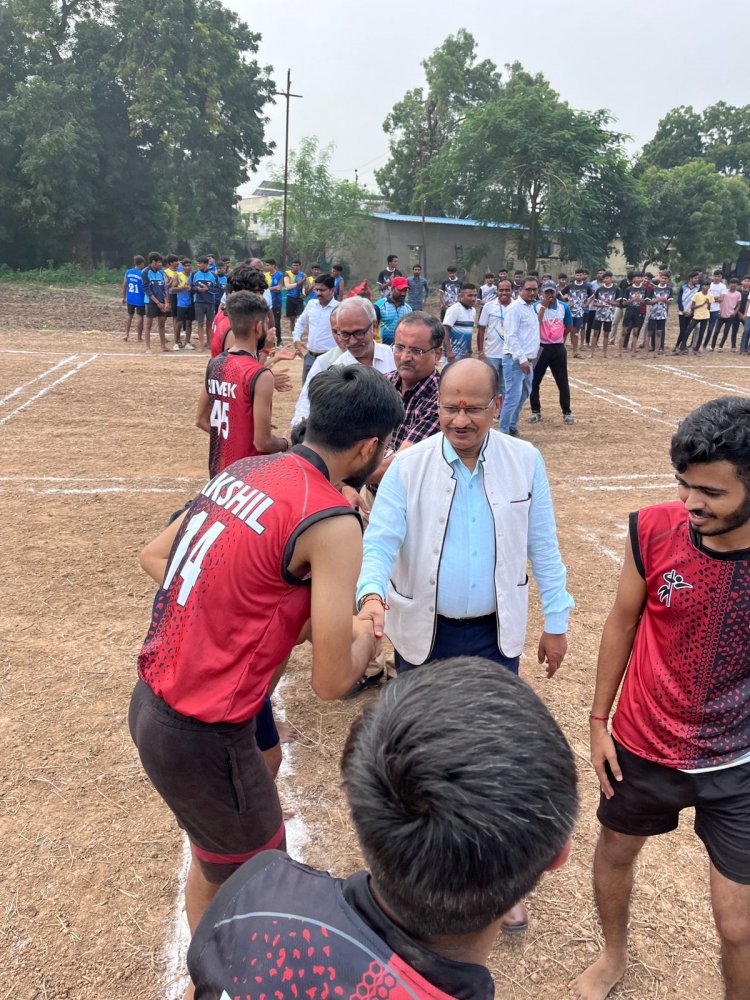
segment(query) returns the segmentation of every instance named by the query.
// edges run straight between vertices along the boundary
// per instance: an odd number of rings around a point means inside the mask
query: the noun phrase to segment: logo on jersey
[[[672,595],[675,590],[688,589],[693,589],[693,585],[685,581],[682,576],[673,569],[662,575],[665,582],[658,590],[659,601],[665,604],[666,607],[671,607],[671,603]]]

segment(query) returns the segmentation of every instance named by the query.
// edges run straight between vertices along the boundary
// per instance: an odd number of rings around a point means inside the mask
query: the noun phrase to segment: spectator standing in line
[[[504,324],[506,312],[512,306],[512,283],[509,278],[499,279],[497,286],[497,297],[489,302],[482,308],[477,331],[477,349],[479,359],[485,361],[494,368],[498,376],[498,394],[504,397],[505,393],[503,366],[505,339]]]
[[[587,272],[585,268],[579,267],[575,273],[574,280],[568,287],[567,301],[569,305],[573,321],[573,330],[571,337],[575,359],[583,359],[579,347],[583,345],[585,333],[584,329],[587,313],[586,304],[594,292],[593,286],[587,279]]]
[[[525,275],[522,270],[515,270],[513,277],[513,292],[512,297],[514,300],[518,299]]]
[[[306,279],[300,261],[296,259],[291,262],[291,268],[284,277],[284,286],[286,290],[286,316],[290,324],[290,330],[293,330],[295,324],[304,307],[303,298],[303,289]]]
[[[311,265],[311,266],[309,275],[305,277],[304,288],[304,293],[305,305],[316,297],[314,287],[317,280],[320,277],[322,270],[319,264],[315,263]]]
[[[408,284],[407,303],[413,311],[423,311],[427,299],[429,295],[429,288],[426,279],[423,277],[421,265],[415,264],[412,269],[413,275],[407,279]]]
[[[169,305],[167,299],[167,289],[166,276],[162,266],[162,256],[156,252],[151,252],[149,256],[149,263],[142,273],[142,280],[144,292],[144,297],[147,303],[144,330],[145,353],[151,354],[151,341],[150,337],[153,320],[157,318],[157,327],[162,353],[167,351],[165,330],[166,316],[169,310]]]
[[[339,303],[344,298],[345,290],[345,283],[343,275],[343,266],[339,264],[333,264],[331,268],[331,273],[334,278],[334,297]]]
[[[523,282],[518,301],[505,313],[505,339],[503,365],[505,389],[500,416],[500,432],[518,437],[518,422],[522,408],[531,391],[533,375],[533,365],[540,349],[539,323],[535,307],[538,295],[538,283],[536,278],[528,277]]]
[[[447,279],[441,283],[439,294],[440,296],[440,320],[444,320],[446,310],[457,301],[461,288],[462,282],[457,276],[457,270],[456,266],[452,265],[447,268]]]
[[[384,296],[375,304],[380,314],[379,330],[382,343],[391,346],[394,341],[394,335],[396,327],[402,318],[412,312],[412,307],[407,304],[406,299],[408,288],[408,280],[404,277],[399,275],[390,279],[390,296]]]
[[[541,350],[534,364],[532,385],[530,395],[531,415],[528,419],[528,423],[541,423],[540,387],[548,367],[551,371],[559,392],[559,398],[564,423],[569,426],[575,423],[571,410],[565,339],[566,332],[572,332],[572,318],[568,305],[557,299],[557,290],[554,281],[542,285],[542,297],[537,310]]]
[[[451,363],[470,356],[472,352],[472,342],[474,326],[476,322],[477,289],[473,283],[464,282],[461,286],[457,301],[448,307],[442,320],[445,335],[444,348],[447,362]]]
[[[145,264],[144,258],[137,254],[133,259],[133,267],[126,270],[122,288],[122,304],[127,306],[127,317],[126,330],[123,340],[128,341],[134,315],[138,317],[136,329],[138,342],[142,340],[145,312],[146,312],[142,274]]]
[[[282,330],[281,326],[282,310],[282,290],[284,286],[284,274],[278,269],[274,259],[269,259],[266,263],[268,280],[272,301],[272,308],[276,333],[276,347],[282,347]]]
[[[700,354],[701,345],[705,343],[704,336],[707,340],[707,329],[710,319],[710,307],[713,302],[713,297],[709,292],[711,282],[707,279],[703,279],[699,291],[692,297],[691,310],[692,316],[687,333],[687,339],[696,330],[692,343],[692,352],[696,355]]]
[[[741,287],[741,298],[738,313],[738,318],[742,327],[742,333],[739,348],[739,354],[745,354],[750,353],[750,275],[745,275],[742,280]]]
[[[713,272],[713,277],[709,289],[711,295],[713,300],[710,306],[710,311],[707,333],[704,339],[704,346],[706,351],[713,351],[713,346],[709,345],[715,328],[720,318],[721,304],[724,294],[728,290],[723,278],[723,273],[720,268],[716,268]]]
[[[738,289],[738,280],[735,276],[729,279],[729,289],[723,294],[720,309],[720,317],[715,328],[712,341],[712,348],[716,350],[719,333],[723,330],[723,335],[717,350],[722,352],[731,329],[731,350],[736,351],[736,340],[738,324],[735,326],[735,320],[738,316],[738,312],[741,299],[741,293]]]
[[[179,269],[175,271],[171,286],[175,295],[174,340],[173,352],[184,348],[181,341],[181,331],[185,331],[185,340],[184,349],[194,350],[191,340],[194,315],[192,300],[192,295],[189,282],[192,271],[192,261],[188,258],[183,258]]]
[[[634,272],[632,282],[625,291],[620,300],[624,308],[623,328],[617,357],[621,357],[623,350],[628,351],[629,345],[632,356],[636,355],[640,333],[645,317],[642,309],[644,302],[648,304],[643,274],[639,272]]]
[[[609,345],[612,346],[617,343],[619,330],[624,316],[623,298],[627,289],[632,283],[634,275],[634,271],[629,271],[626,276],[618,284],[618,290],[619,294],[613,320],[612,330],[609,337]]]
[[[378,275],[376,281],[378,289],[385,298],[389,298],[392,280],[396,277],[403,277],[402,272],[398,268],[398,256],[394,254],[387,255],[387,265]]]
[[[687,353],[688,330],[692,314],[692,298],[700,288],[700,273],[696,269],[689,273],[687,281],[680,286],[677,296],[677,305],[679,329],[678,338],[673,353]]]
[[[660,273],[657,283],[653,288],[651,310],[648,321],[649,347],[649,353],[664,354],[666,326],[668,313],[672,292],[672,288],[666,273]]]
[[[216,278],[210,267],[208,256],[203,256],[198,259],[198,270],[193,272],[190,277],[190,285],[193,296],[198,342],[198,349],[203,350],[205,346],[210,346],[211,330],[214,317],[214,289],[216,282]]]
[[[497,298],[497,288],[495,282],[495,275],[491,272],[486,272],[483,284],[479,287],[478,301],[478,305],[480,309],[487,303]]]
[[[303,371],[302,375],[303,387],[315,359],[336,346],[331,329],[331,314],[337,305],[333,297],[334,291],[334,278],[329,274],[320,274],[314,287],[316,297],[309,302],[298,319],[293,332],[293,342],[298,355],[303,357]],[[306,352],[303,346],[302,338],[306,333],[308,338]]]
[[[620,290],[614,285],[612,271],[599,271],[602,280],[598,283],[591,301],[595,309],[593,327],[593,336],[591,342],[591,358],[594,358],[600,335],[602,336],[602,358],[607,359],[609,339],[613,321],[615,306]]]

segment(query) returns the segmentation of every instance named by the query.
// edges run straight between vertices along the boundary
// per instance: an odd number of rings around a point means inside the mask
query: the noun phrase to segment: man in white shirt
[[[522,408],[531,391],[533,372],[533,364],[539,352],[540,344],[539,324],[535,307],[538,294],[538,280],[534,277],[528,277],[523,281],[517,301],[506,311],[504,323],[505,337],[503,368],[505,389],[500,416],[500,431],[518,437],[517,425]]]
[[[723,280],[723,271],[718,267],[713,273],[712,282],[709,288],[709,294],[713,297],[713,301],[710,306],[710,314],[706,339],[704,343],[708,345],[712,334],[720,317],[721,303],[724,295],[728,289]],[[710,351],[714,348],[706,346],[706,350]]]
[[[377,317],[372,302],[362,297],[357,296],[341,301],[336,311],[336,320],[338,327],[338,340],[344,352],[332,365],[362,364],[373,368],[385,374],[396,369],[392,348],[374,340],[374,326]],[[293,426],[309,415],[308,391],[312,375],[303,385],[295,410]]]
[[[338,304],[334,298],[335,279],[329,274],[321,274],[316,279],[314,287],[316,298],[310,301],[298,319],[293,331],[293,343],[298,355],[303,357],[303,385],[307,378],[316,358],[330,350],[336,346],[331,329],[331,314]],[[306,354],[302,341],[305,332],[308,336],[307,349]]]
[[[506,313],[512,303],[513,284],[509,278],[498,280],[497,289],[497,297],[483,306],[479,321],[477,337],[478,357],[492,366],[498,374],[499,394],[504,396],[503,358],[505,343],[504,321]]]

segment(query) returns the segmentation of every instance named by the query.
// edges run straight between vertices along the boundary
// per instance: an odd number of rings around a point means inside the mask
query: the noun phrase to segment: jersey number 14
[[[162,586],[164,590],[168,590],[178,570],[183,581],[176,599],[179,605],[185,605],[200,574],[203,561],[209,549],[226,526],[218,521],[212,523],[201,539],[191,546],[208,515],[207,511],[193,515],[185,525],[185,531],[169,564]]]

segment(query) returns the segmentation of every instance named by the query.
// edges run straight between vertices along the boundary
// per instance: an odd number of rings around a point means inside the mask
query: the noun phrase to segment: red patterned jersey
[[[691,531],[684,504],[676,502],[643,509],[630,517],[630,536],[635,562],[646,583],[647,595],[613,723],[613,735],[625,748],[642,757],[668,766],[687,770],[724,765],[750,751],[750,550],[721,554],[704,548],[698,535]]]
[[[449,1000],[457,995],[464,1000],[492,1000],[494,992],[488,970],[475,964],[447,961],[431,953],[393,925],[383,934],[383,925],[392,923],[381,915],[380,926],[373,926],[358,907],[350,903],[349,884],[355,880],[362,882],[368,877],[362,871],[345,882],[305,866],[276,851],[266,851],[238,870],[220,889],[191,941],[187,963],[196,988],[196,1000],[222,998],[264,1000]],[[431,982],[429,976],[452,988],[450,993]],[[392,937],[407,957],[396,952],[387,937]],[[351,887],[362,892],[362,885]]]
[[[260,454],[254,445],[254,430],[253,399],[256,380],[265,369],[248,351],[225,352],[210,360],[206,368],[205,387],[211,402],[210,417],[209,473],[213,477],[239,459]]]
[[[322,517],[354,513],[328,480],[324,462],[307,447],[300,446],[288,453],[243,459],[213,478],[192,502],[173,544],[164,581],[154,600],[151,625],[138,660],[138,674],[173,710],[209,723],[245,721],[258,713],[275,669],[289,655],[310,612],[310,581],[298,579],[287,570],[297,537]]]
[[[231,325],[230,320],[223,308],[217,311],[212,324],[211,333],[211,356],[216,357],[224,351],[224,342]]]

